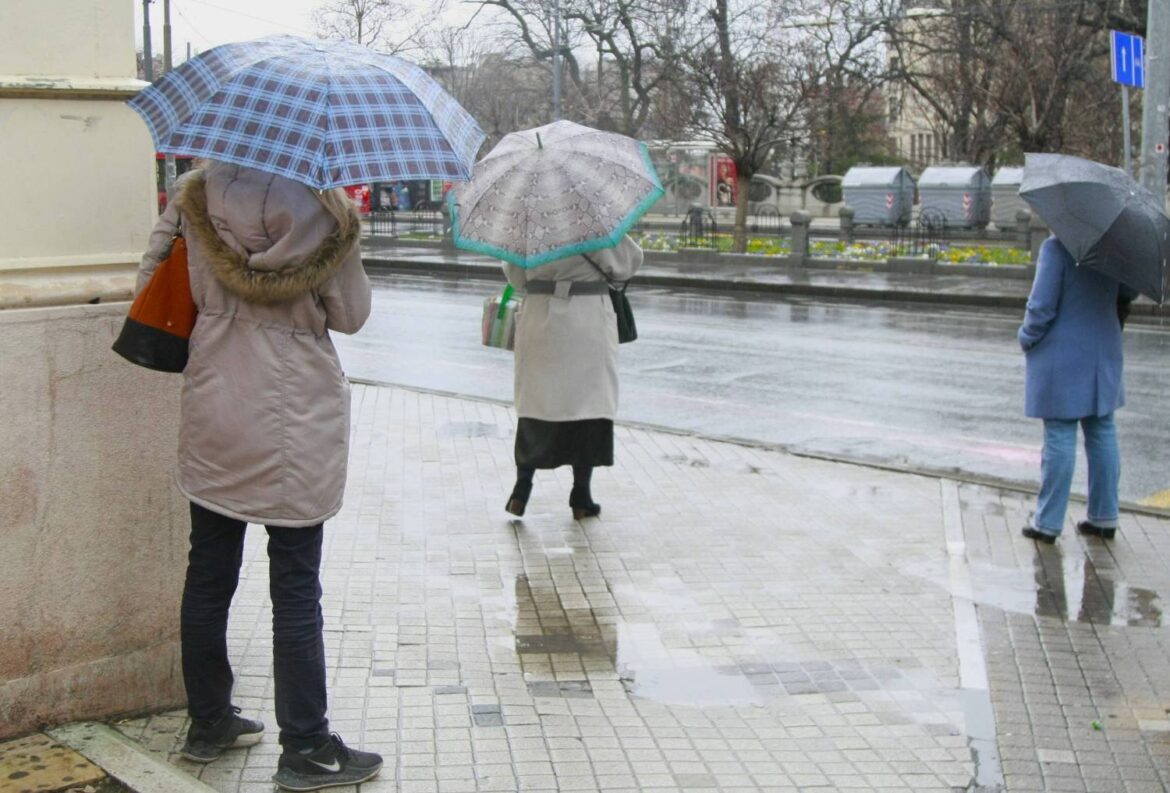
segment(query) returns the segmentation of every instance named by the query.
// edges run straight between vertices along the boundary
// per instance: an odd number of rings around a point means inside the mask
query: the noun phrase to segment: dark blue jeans
[[[282,745],[293,750],[320,746],[328,736],[326,677],[319,573],[322,547],[323,525],[303,528],[269,527],[270,595],[273,608],[273,643],[276,713]],[[227,650],[226,635],[229,608],[238,584],[246,524],[192,503],[189,559],[181,609],[182,666],[188,699],[188,712],[192,719],[214,721],[229,712],[233,677]]]

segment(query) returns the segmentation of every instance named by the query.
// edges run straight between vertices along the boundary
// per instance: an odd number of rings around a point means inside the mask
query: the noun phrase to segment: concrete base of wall
[[[127,363],[109,350],[129,306],[119,304],[0,311],[0,482],[0,530],[5,550],[0,556],[0,739],[56,723],[175,707],[184,700],[178,649],[178,610],[186,556],[187,506],[173,484],[178,418],[179,376],[150,372]]]

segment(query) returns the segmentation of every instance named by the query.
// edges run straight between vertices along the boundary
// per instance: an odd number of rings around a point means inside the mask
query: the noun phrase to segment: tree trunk
[[[732,252],[737,253],[745,253],[747,242],[746,220],[749,201],[749,187],[750,177],[745,178],[737,163],[737,171],[736,180],[737,184],[733,243]]]

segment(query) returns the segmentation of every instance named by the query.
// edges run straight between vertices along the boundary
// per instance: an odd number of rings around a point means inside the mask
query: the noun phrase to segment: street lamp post
[[[153,72],[150,19],[149,7],[151,0],[142,0],[143,10],[143,54],[144,76],[146,81],[153,82]]]
[[[170,0],[163,0],[164,14],[163,39],[163,64],[164,74],[169,72],[173,68],[170,14]],[[167,195],[169,201],[172,188],[177,177],[177,169],[174,155],[166,154],[164,161],[164,178]]]

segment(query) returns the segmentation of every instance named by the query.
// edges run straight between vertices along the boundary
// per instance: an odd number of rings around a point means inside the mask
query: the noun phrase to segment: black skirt
[[[515,459],[517,467],[549,469],[564,465],[583,466],[613,466],[613,421],[609,419],[588,419],[559,422],[520,417],[518,421],[515,445]]]

